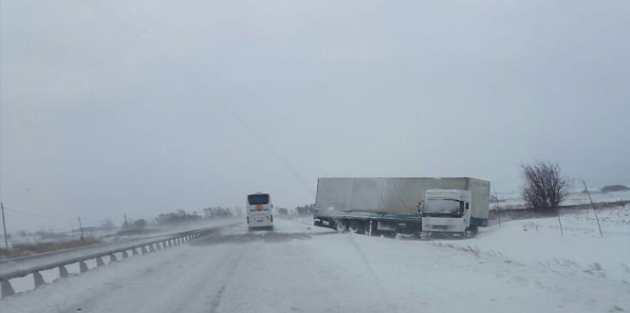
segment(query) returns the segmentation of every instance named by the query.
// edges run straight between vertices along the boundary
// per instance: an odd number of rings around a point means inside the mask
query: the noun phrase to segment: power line
[[[174,64],[164,51],[146,36],[143,36],[136,27],[107,8],[100,6],[93,2],[89,2],[92,6],[98,8],[98,12],[107,14],[110,19],[118,22],[129,30],[142,42],[151,49],[156,56],[168,61],[182,69],[179,74],[189,81],[189,86],[196,85],[199,91],[208,89],[192,68],[183,64]],[[242,119],[227,106],[222,103],[213,103],[225,115],[238,123],[255,138],[262,143],[262,147],[268,150],[295,179],[299,182],[306,192],[308,192],[314,197],[316,192],[313,189],[300,174],[290,161],[278,152],[260,131],[251,126]],[[194,93],[193,96],[200,99],[202,98]]]

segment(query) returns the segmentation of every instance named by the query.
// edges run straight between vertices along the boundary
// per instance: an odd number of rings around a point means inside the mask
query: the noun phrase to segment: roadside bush
[[[569,183],[567,178],[563,176],[560,166],[556,163],[545,161],[537,161],[532,164],[526,164],[522,166],[523,174],[525,181],[522,191],[522,197],[528,203],[530,207],[537,211],[549,211],[557,208],[559,204],[565,200],[568,195]]]
[[[175,212],[164,214],[160,214],[156,219],[157,225],[179,225],[189,223],[193,221],[201,220],[203,218],[195,212],[191,214],[188,213],[183,210],[178,210]]]
[[[313,214],[314,210],[315,204],[309,204],[311,205],[297,206],[296,209],[297,214],[302,215]]]

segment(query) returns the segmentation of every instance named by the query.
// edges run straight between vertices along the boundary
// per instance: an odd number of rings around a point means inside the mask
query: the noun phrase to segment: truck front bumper
[[[422,222],[422,232],[439,233],[464,233],[467,227],[464,222],[464,218],[449,218],[427,217],[423,217]]]

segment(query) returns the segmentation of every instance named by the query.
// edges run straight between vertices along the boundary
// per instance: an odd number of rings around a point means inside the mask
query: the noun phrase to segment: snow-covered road
[[[278,220],[273,231],[248,232],[245,225],[223,229],[220,233],[183,245],[141,256],[134,257],[72,277],[60,279],[32,291],[27,291],[0,301],[0,312],[290,312],[613,312],[630,311],[630,284],[585,273],[568,273],[508,260],[505,256],[480,253],[461,244],[451,245],[427,242],[349,235],[307,225],[298,221]]]

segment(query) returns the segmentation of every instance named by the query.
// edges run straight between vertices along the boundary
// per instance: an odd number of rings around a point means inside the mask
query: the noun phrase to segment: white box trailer
[[[448,217],[443,213],[430,212],[431,218],[440,222],[439,218],[463,219],[467,216],[468,227],[487,226],[489,193],[490,183],[486,181],[467,177],[447,178],[415,177],[411,178],[319,178],[314,213],[314,224],[320,226],[327,226],[336,228],[343,231],[348,230],[355,232],[371,234],[375,232],[403,233],[408,234],[422,234],[423,216],[422,211],[426,195],[428,190],[448,190],[458,193],[470,192],[472,198],[469,203],[467,211],[464,215],[458,213]],[[438,228],[443,230],[443,225]]]

